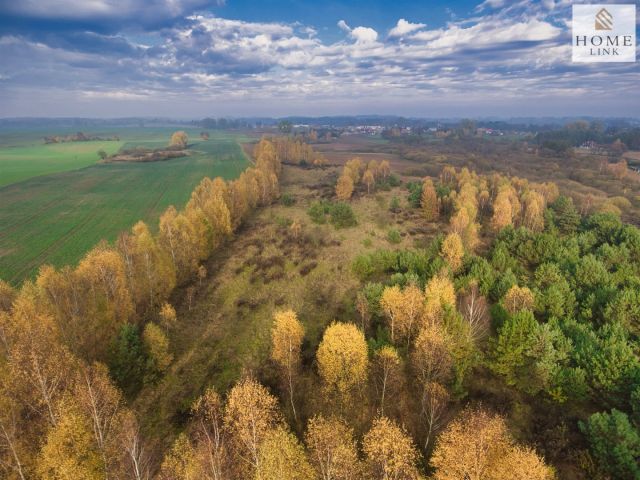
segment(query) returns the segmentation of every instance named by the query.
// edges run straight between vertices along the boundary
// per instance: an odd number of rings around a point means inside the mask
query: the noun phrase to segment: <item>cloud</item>
[[[412,23],[404,19],[399,19],[395,27],[390,30],[388,35],[390,38],[397,37],[401,37],[405,35],[424,28],[427,25],[423,23]]]
[[[109,32],[81,29],[35,29],[0,34],[0,50],[4,59],[0,66],[0,101],[5,115],[51,107],[67,112],[81,99],[84,108],[108,108],[112,99],[121,113],[126,106],[139,105],[139,113],[164,112],[195,116],[205,109],[226,105],[230,112],[252,114],[251,108],[299,110],[303,113],[321,112],[320,107],[338,109],[369,105],[372,111],[384,108],[430,113],[432,104],[450,112],[474,105],[484,108],[518,102],[529,102],[536,107],[543,97],[549,108],[561,108],[567,98],[576,98],[578,83],[582,97],[622,106],[628,110],[640,108],[637,90],[637,64],[608,65],[606,70],[571,63],[568,26],[570,6],[555,2],[553,10],[540,3],[530,7],[525,1],[515,1],[497,11],[454,21],[440,28],[429,28],[424,24],[400,19],[382,39],[375,29],[363,26],[351,27],[342,19],[337,23],[345,37],[331,42],[320,37],[313,25],[281,22],[258,22],[224,18],[208,13],[191,13],[162,28],[141,34],[122,30]],[[88,1],[83,9],[100,8],[101,1]],[[177,8],[183,10],[188,2],[175,1]],[[125,5],[140,5],[132,0]],[[615,100],[624,96],[627,103]]]
[[[379,34],[373,28],[359,26],[351,30],[350,35],[352,38],[356,40],[356,43],[363,44],[372,43],[376,41]]]

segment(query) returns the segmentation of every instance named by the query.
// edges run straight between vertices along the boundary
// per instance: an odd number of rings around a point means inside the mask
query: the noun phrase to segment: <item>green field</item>
[[[244,138],[223,133],[213,134],[209,141],[201,141],[195,130],[189,131],[191,156],[162,162],[118,164],[95,164],[96,154],[90,166],[44,176],[37,166],[31,167],[32,179],[0,187],[0,278],[15,284],[33,276],[41,264],[48,263],[58,266],[76,263],[85,252],[102,239],[114,240],[120,232],[127,229],[141,218],[155,228],[161,212],[169,205],[184,206],[194,187],[204,176],[234,178],[247,166],[248,161],[237,142]],[[165,145],[174,128],[134,129],[121,136],[123,146],[139,145],[151,147]],[[0,156],[4,161],[6,151],[11,149],[0,145]],[[84,146],[84,144],[61,144],[62,147]],[[29,166],[25,164],[23,172],[29,171]],[[25,163],[33,163],[25,158]],[[79,160],[77,166],[83,166]]]

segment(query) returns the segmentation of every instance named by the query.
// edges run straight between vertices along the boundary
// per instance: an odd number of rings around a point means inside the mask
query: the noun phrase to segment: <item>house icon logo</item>
[[[613,17],[605,8],[601,8],[595,17],[595,30],[612,30],[613,26]]]

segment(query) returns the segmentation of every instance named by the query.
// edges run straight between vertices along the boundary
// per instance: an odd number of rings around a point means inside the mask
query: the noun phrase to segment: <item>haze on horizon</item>
[[[204,116],[249,116],[391,114],[420,117],[504,116],[515,117],[592,115],[617,117],[636,116],[640,110],[639,64],[576,64],[571,62],[571,4],[570,0],[516,1],[495,0],[446,2],[441,0],[422,2],[373,0],[362,6],[333,1],[316,4],[277,0],[255,4],[247,0],[94,0],[41,0],[0,3],[0,117],[52,116],[113,117],[138,116],[163,116],[175,118],[194,118]]]

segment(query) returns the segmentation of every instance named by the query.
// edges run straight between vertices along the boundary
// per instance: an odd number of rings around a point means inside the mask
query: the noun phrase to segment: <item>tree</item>
[[[382,309],[389,321],[390,326],[391,340],[393,343],[395,340],[396,322],[402,314],[402,306],[404,301],[404,297],[399,286],[395,285],[390,287],[385,287],[385,288],[380,299],[380,305]]]
[[[151,370],[161,374],[165,372],[173,360],[173,356],[169,351],[169,341],[162,329],[152,322],[148,322],[145,326],[143,333],[143,341],[148,354],[149,361],[151,362]]]
[[[535,302],[533,292],[527,287],[520,287],[514,284],[507,292],[503,300],[503,304],[506,310],[512,315],[523,310],[533,310],[534,302]]]
[[[205,244],[207,235],[195,229],[198,221],[189,208],[186,213],[178,213],[174,206],[169,206],[160,217],[159,226],[159,242],[170,255],[176,274],[179,283],[186,281],[192,274],[196,268],[197,260],[204,257],[207,253]]]
[[[168,302],[164,302],[161,307],[159,313],[159,317],[160,323],[164,329],[166,334],[172,328],[176,325],[177,321],[177,315],[175,310],[173,306]]]
[[[336,392],[341,399],[345,400],[353,389],[363,383],[367,377],[368,367],[368,357],[367,346],[363,332],[354,325],[334,322],[325,331],[317,352],[317,357],[319,372],[327,392]]]
[[[517,446],[507,430],[504,418],[491,414],[484,410],[467,408],[440,434],[430,462],[435,469],[434,480],[458,480],[466,478],[470,480],[553,480],[555,476],[552,469],[544,465],[543,461],[533,451]]]
[[[426,177],[423,182],[421,198],[420,203],[426,219],[429,223],[437,220],[439,216],[439,202],[433,182],[430,177]]]
[[[493,215],[491,220],[491,224],[494,230],[498,231],[507,226],[512,225],[514,214],[511,201],[510,200],[510,193],[508,188],[502,188],[498,193],[494,201],[493,208]]]
[[[170,146],[179,148],[183,149],[187,147],[188,139],[187,134],[183,131],[177,131],[172,134],[170,141]]]
[[[456,233],[450,233],[444,240],[442,244],[441,253],[442,257],[454,273],[460,269],[462,265],[462,259],[464,255],[464,247],[460,236]]]
[[[613,408],[610,413],[604,412],[592,414],[586,422],[580,422],[580,428],[586,436],[593,454],[598,463],[612,478],[633,480],[640,477],[640,465],[637,460],[640,456],[640,435],[630,422],[626,414]]]
[[[0,279],[0,311],[9,312],[13,303],[13,302],[17,295],[17,293],[13,287],[6,282]]]
[[[100,159],[104,161],[108,156],[108,155],[103,149],[99,149],[101,150],[98,150],[97,154]]]
[[[259,460],[255,475],[255,480],[308,480],[314,477],[313,471],[306,457],[304,449],[295,436],[280,426],[268,432],[259,449]]]
[[[380,412],[384,415],[385,400],[387,389],[393,391],[401,379],[401,362],[397,350],[391,346],[384,346],[376,351],[373,360],[373,364],[372,368],[377,387],[380,395]]]
[[[357,453],[357,449],[353,430],[344,422],[336,418],[326,419],[320,415],[309,419],[305,440],[309,453],[312,466],[321,480],[355,480],[359,478],[361,468]]]
[[[383,160],[380,164],[379,166],[379,170],[384,180],[388,179],[387,178],[391,173],[390,164],[388,160]]]
[[[543,195],[533,190],[526,193],[524,200],[524,220],[523,222],[524,226],[535,232],[543,231],[544,227],[544,217],[545,201]]]
[[[349,175],[353,181],[354,185],[358,184],[361,179],[361,174],[364,167],[363,163],[359,157],[355,157],[347,161],[344,168],[343,173]]]
[[[253,379],[248,378],[242,380],[231,389],[228,396],[224,416],[224,426],[230,437],[231,442],[238,459],[243,462],[238,467],[246,473],[254,474],[259,465],[260,459],[259,450],[262,442],[270,431],[276,427],[281,421],[278,410],[277,399],[269,393],[267,389]]]
[[[348,174],[343,173],[339,178],[336,187],[336,194],[339,200],[345,201],[350,199],[353,193],[354,185],[352,178]]]
[[[454,285],[449,277],[441,272],[430,279],[425,286],[425,292],[424,323],[437,323],[441,321],[443,316],[444,310],[447,308],[455,307],[456,301],[456,297]]]
[[[364,437],[363,446],[371,479],[380,480],[389,480],[393,479],[404,480],[416,480],[420,478],[416,465],[418,458],[418,452],[406,432],[386,417],[380,417],[375,419],[371,428]]]
[[[165,480],[198,480],[201,478],[197,463],[195,456],[195,450],[189,439],[185,433],[181,433],[174,442],[170,450],[164,457],[160,470],[160,479]]]
[[[367,186],[367,191],[368,195],[371,191],[371,189],[375,184],[375,177],[371,170],[367,169],[364,174],[362,179],[363,183]]]
[[[411,357],[413,366],[418,378],[422,385],[426,385],[432,382],[443,382],[448,380],[451,376],[453,366],[453,362],[449,346],[449,340],[446,333],[442,327],[436,324],[425,325],[417,337]]]
[[[471,337],[475,343],[478,343],[488,336],[490,325],[490,318],[487,307],[487,302],[485,297],[481,295],[476,283],[472,283],[461,298],[459,304],[459,310],[465,320],[468,324]]]
[[[82,415],[70,406],[63,406],[62,415],[56,424],[47,435],[38,460],[37,469],[39,476],[44,480],[80,479],[87,480],[103,480],[105,467],[102,458],[93,438],[91,425],[87,418]]]
[[[528,310],[524,310],[508,317],[502,326],[499,331],[499,335],[494,347],[494,360],[491,365],[492,368],[495,372],[505,376],[508,384],[514,385],[518,376],[518,372],[525,364],[526,359],[525,355],[532,349],[539,326],[532,313]]]
[[[73,391],[73,400],[79,412],[89,420],[95,446],[101,457],[101,465],[104,470],[104,479],[114,478],[118,469],[121,455],[121,440],[120,436],[123,411],[123,403],[120,391],[112,383],[107,368],[103,364],[96,363],[90,366],[84,366],[80,369]]]
[[[126,477],[135,480],[148,480],[150,477],[149,469],[150,463],[150,456],[144,446],[140,431],[140,428],[137,420],[132,412],[126,411],[123,416],[122,423],[122,428],[120,436],[120,440],[125,453],[124,470]]]
[[[429,446],[432,436],[439,431],[442,425],[444,415],[450,396],[447,390],[440,384],[436,382],[430,382],[423,386],[421,401],[421,414],[425,420],[426,428],[426,432],[424,444],[425,453]]]
[[[195,431],[194,435],[198,446],[196,453],[197,458],[202,466],[202,470],[206,472],[211,480],[221,480],[226,479],[228,454],[223,425],[223,408],[222,401],[219,395],[213,388],[208,388],[202,396],[198,398],[192,407],[192,412],[195,423]]]
[[[302,342],[304,337],[304,330],[302,325],[298,319],[296,313],[291,310],[276,312],[274,316],[274,324],[271,332],[272,346],[272,351],[271,356],[280,369],[282,374],[286,381],[290,402],[295,420],[297,421],[297,416],[294,399],[294,379],[299,369],[301,359],[300,358]]]

